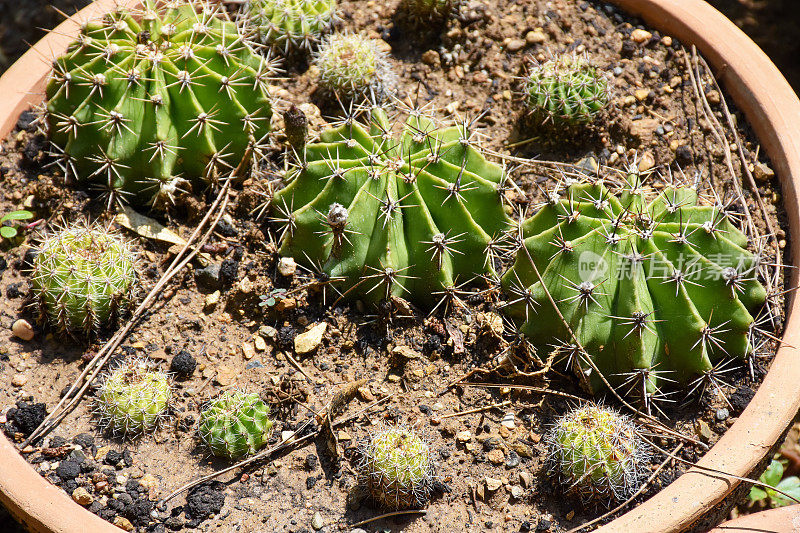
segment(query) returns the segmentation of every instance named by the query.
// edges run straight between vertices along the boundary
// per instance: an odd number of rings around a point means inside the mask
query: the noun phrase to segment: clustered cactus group
[[[579,496],[582,501],[606,504],[628,498],[639,489],[649,473],[650,449],[631,420],[609,408],[591,403],[587,403],[570,411],[557,420],[545,437],[548,448],[547,461],[551,472],[569,493]]]
[[[565,54],[533,66],[525,79],[524,98],[534,121],[557,126],[578,126],[591,123],[608,104],[610,96],[607,80],[586,58],[576,55]]]
[[[115,435],[124,437],[137,436],[155,429],[165,417],[172,395],[168,374],[152,369],[148,361],[141,359],[131,359],[124,362],[105,376],[101,386],[96,395],[96,410],[100,420],[100,425]]]
[[[229,173],[249,157],[270,130],[271,106],[267,87],[275,70],[272,62],[256,52],[234,23],[226,19],[218,6],[185,0],[172,0],[162,3],[146,0],[142,10],[118,9],[83,26],[79,37],[64,55],[55,60],[46,91],[46,115],[49,134],[65,171],[81,182],[90,182],[105,193],[110,204],[116,201],[160,205],[173,201],[176,193],[190,183],[199,187]]]
[[[433,488],[434,476],[434,465],[428,445],[417,433],[405,427],[399,426],[385,429],[371,435],[361,448],[361,460],[358,467],[359,482],[373,500],[385,509],[394,510],[422,506],[426,504]]]
[[[270,130],[272,111],[268,87],[275,70],[273,62],[255,50],[251,35],[284,52],[312,49],[321,89],[355,109],[308,144],[308,119],[293,105],[284,116],[297,164],[269,205],[273,221],[281,225],[280,253],[324,275],[344,297],[378,305],[399,296],[429,310],[458,299],[462,285],[481,277],[498,282],[509,298],[502,309],[537,348],[557,351],[591,391],[622,384],[649,402],[665,379],[685,383],[712,370],[723,357],[744,358],[753,355],[753,314],[767,296],[757,278],[758,260],[722,203],[701,198],[695,187],[680,182],[658,190],[643,185],[643,175],[633,170],[620,180],[587,177],[560,182],[531,217],[514,226],[503,203],[508,177],[502,167],[487,160],[477,145],[471,123],[446,124],[421,109],[407,109],[407,120],[395,124],[381,103],[392,92],[395,76],[377,41],[356,33],[328,33],[336,18],[336,0],[250,0],[241,17],[242,31],[217,6],[186,0],[145,0],[142,10],[117,9],[98,21],[86,23],[66,54],[55,60],[47,87],[46,122],[65,172],[104,191],[109,200],[162,206],[186,186],[210,184],[255,157]],[[46,236],[34,255],[30,284],[41,321],[62,332],[92,334],[125,313],[137,287],[136,256],[128,243],[112,231],[96,226],[76,225]],[[629,497],[638,489],[649,471],[650,449],[631,420],[602,405],[587,403],[559,418],[546,437],[550,470],[568,491],[587,501],[611,502]],[[425,505],[436,483],[429,444],[413,430],[399,425],[373,433],[360,448],[359,482],[374,501],[391,511]],[[586,126],[607,107],[610,95],[606,78],[582,56],[564,55],[534,66],[525,79],[525,102],[536,121],[567,127]],[[155,429],[168,411],[172,397],[170,377],[144,360],[133,357],[106,374],[95,396],[100,425],[116,435],[133,436]],[[202,407],[197,435],[213,455],[234,460],[265,447],[273,427],[269,406],[256,394],[234,389],[224,391]],[[418,23],[444,19],[454,8],[453,0],[403,0],[400,9]],[[514,260],[499,282],[498,268],[508,256]]]
[[[124,316],[137,288],[136,255],[129,244],[118,235],[101,226],[74,225],[46,235],[36,250],[30,275],[32,293],[40,322],[51,326],[61,333],[83,332],[88,335]]]
[[[339,286],[348,296],[375,302],[395,296],[409,296],[417,303],[430,306],[457,290],[458,285],[482,274],[494,272],[492,253],[510,222],[501,201],[500,190],[505,178],[502,168],[486,160],[477,148],[468,125],[443,127],[422,113],[413,113],[405,124],[399,141],[392,136],[392,127],[383,108],[371,110],[369,125],[352,120],[322,132],[320,141],[306,147],[306,163],[294,173],[289,184],[274,196],[273,217],[284,225],[280,253],[301,262],[319,266],[332,278],[342,279]]]
[[[536,345],[560,350],[580,376],[589,376],[588,383],[594,390],[603,386],[601,376],[614,384],[627,381],[635,390],[653,394],[658,390],[659,377],[683,383],[696,376],[712,370],[714,363],[725,357],[743,358],[752,353],[751,331],[754,321],[751,312],[765,302],[766,292],[757,279],[757,258],[746,249],[747,237],[735,227],[720,202],[704,202],[694,187],[682,183],[657,191],[641,184],[642,176],[633,171],[614,195],[601,180],[570,181],[550,192],[543,207],[521,225],[522,245],[514,263],[502,279],[510,299],[506,312],[519,322],[521,331]]]
[[[257,393],[249,393],[239,390],[227,390],[211,401],[202,411],[200,416],[199,437],[215,456],[233,459],[256,452],[265,445],[270,435],[273,423],[269,417],[270,409]]]
[[[319,41],[324,33],[329,30],[336,18],[336,0],[251,0],[247,5],[244,21],[245,26],[254,31],[262,42],[280,49],[286,54],[293,50],[307,50]]]

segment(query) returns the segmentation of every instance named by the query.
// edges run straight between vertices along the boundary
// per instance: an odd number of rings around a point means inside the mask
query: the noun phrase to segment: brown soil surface
[[[198,283],[198,263],[177,277],[121,348],[119,356],[147,356],[167,368],[172,357],[186,349],[201,364],[190,379],[175,382],[177,396],[172,421],[152,437],[125,443],[98,434],[88,398],[42,445],[26,455],[45,476],[72,492],[83,485],[100,504],[92,508],[112,521],[122,515],[145,530],[152,501],[192,479],[223,466],[199,448],[193,430],[201,404],[227,386],[239,386],[258,391],[276,406],[279,420],[273,440],[307,420],[308,412],[286,395],[316,410],[323,408],[339,388],[364,377],[373,380],[353,399],[343,417],[361,410],[373,399],[391,396],[385,404],[347,423],[339,434],[339,459],[332,458],[322,439],[243,475],[224,477],[226,499],[222,512],[198,526],[204,531],[309,531],[316,512],[329,532],[379,513],[358,497],[354,472],[355,443],[380,424],[403,423],[425,431],[447,489],[433,499],[424,516],[395,518],[371,523],[364,529],[416,532],[566,530],[603,512],[564,498],[543,474],[543,433],[569,403],[556,397],[515,390],[447,385],[477,365],[487,369],[508,344],[492,334],[493,302],[476,299],[449,315],[396,320],[388,326],[355,305],[325,306],[315,291],[300,290],[293,304],[262,314],[258,297],[276,287],[301,287],[302,275],[286,278],[276,272],[277,256],[268,227],[248,215],[257,182],[251,181],[235,192],[229,227],[220,227],[211,239],[211,260],[237,269],[215,304],[214,289]],[[701,111],[686,70],[680,43],[658,33],[634,43],[631,30],[642,27],[616,10],[595,2],[554,1],[467,3],[457,17],[432,33],[406,29],[394,19],[396,3],[342,1],[343,27],[383,39],[398,77],[398,98],[434,104],[442,115],[479,116],[487,149],[507,154],[506,143],[526,139],[518,130],[521,105],[516,94],[528,61],[566,50],[584,53],[609,77],[614,99],[603,122],[575,139],[541,137],[510,152],[513,156],[620,168],[637,157],[667,172],[701,173],[723,195],[733,186],[723,152]],[[48,329],[38,329],[29,343],[12,338],[9,329],[0,332],[0,411],[3,416],[15,403],[32,399],[54,407],[62,390],[77,376],[86,357],[95,353],[108,333],[89,345],[57,339]],[[6,140],[0,159],[0,213],[26,206],[48,221],[73,220],[87,213],[102,218],[102,205],[83,192],[62,188],[56,172],[44,168],[43,138],[23,129]],[[665,407],[674,428],[713,443],[735,419],[756,386],[740,368],[726,376],[725,397],[709,394],[683,407]],[[24,306],[27,289],[23,245],[3,254],[7,267],[0,272],[0,315],[4,324],[29,315]],[[294,63],[276,90],[279,111],[292,102],[318,104],[325,114],[336,110],[316,93],[315,74]],[[175,251],[162,243],[140,239],[145,291],[153,285]],[[84,450],[86,470],[72,482],[57,477],[60,464],[76,460],[71,446],[50,451],[85,432],[93,436],[94,446]],[[205,209],[204,200],[186,198],[164,223],[186,238]],[[523,205],[538,196],[536,182],[549,186],[552,173],[542,166],[514,171],[512,177],[528,195],[512,199]],[[328,323],[322,343],[310,356],[292,354],[292,338],[313,324]],[[780,192],[762,165],[758,187],[773,225],[781,225]],[[517,379],[514,383],[548,387],[581,395],[572,377],[553,373],[547,380]],[[182,496],[157,521],[174,528],[197,525],[181,515]],[[758,146],[741,116],[733,110],[750,159],[754,162]],[[719,94],[705,76],[702,87],[716,115],[724,122]],[[683,468],[669,467],[648,490],[648,495],[671,481]],[[420,354],[403,365],[389,355],[400,346]],[[761,232],[766,224],[748,190],[747,203]],[[509,400],[510,404],[472,414],[439,418]],[[497,373],[486,376],[486,382],[506,382],[509,377]],[[109,449],[122,454],[120,459],[104,466]],[[146,483],[150,490],[128,487],[130,479]],[[684,457],[693,461],[699,452],[687,446]],[[500,424],[508,414],[513,415],[513,429]],[[742,179],[742,167],[734,160],[735,179]],[[282,165],[280,153],[275,155],[273,172]],[[499,490],[487,490],[496,479]]]

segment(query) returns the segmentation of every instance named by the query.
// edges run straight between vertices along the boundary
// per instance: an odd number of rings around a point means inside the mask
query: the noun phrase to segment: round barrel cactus
[[[431,306],[457,290],[458,285],[477,276],[494,272],[493,253],[510,222],[500,198],[505,176],[502,168],[486,160],[476,146],[470,129],[465,125],[443,127],[421,113],[411,113],[399,140],[392,137],[390,124],[383,109],[374,108],[368,125],[352,120],[322,132],[320,141],[306,146],[306,164],[292,175],[290,183],[276,194],[271,204],[273,219],[282,224],[281,254],[311,266],[320,265],[327,276],[339,280],[337,286],[349,297],[357,297],[375,303],[393,296],[407,297],[418,304]]]
[[[293,49],[307,49],[319,41],[324,33],[329,30],[336,18],[336,0],[250,0],[245,15],[245,24],[255,32],[262,42],[276,47],[287,53]]]
[[[199,437],[215,456],[233,459],[256,452],[266,444],[273,425],[272,421],[269,417],[270,409],[256,393],[248,393],[238,390],[227,390],[209,402],[200,415]]]
[[[650,449],[629,418],[605,407],[590,403],[577,407],[557,420],[545,437],[548,449],[549,470],[570,493],[578,495],[584,502],[592,501],[606,505],[630,497],[641,485],[649,474]]]
[[[98,226],[79,225],[65,228],[46,236],[38,248],[32,264],[31,279],[31,288],[39,314],[40,322],[49,324],[63,333],[78,331],[90,334],[113,321],[126,313],[137,285],[136,256],[130,245],[118,235],[105,228]]]
[[[117,435],[125,436],[136,435],[155,429],[165,416],[172,394],[169,378],[166,374],[152,369],[145,360],[133,359],[122,364],[106,375],[96,397],[96,404],[101,426]]]
[[[398,427],[384,430],[372,435],[361,450],[362,458],[358,467],[360,483],[374,500],[383,507],[392,510],[426,505],[433,485],[434,475],[434,467],[428,445],[420,436],[406,428]]]
[[[629,383],[631,391],[657,393],[660,374],[667,380],[684,383],[711,370],[722,358],[744,358],[754,350],[749,338],[755,318],[750,314],[764,303],[767,292],[757,279],[758,258],[746,249],[749,239],[731,222],[722,204],[704,201],[693,187],[677,184],[657,191],[642,185],[638,174],[630,174],[614,195],[601,180],[571,181],[549,194],[546,203],[520,227],[523,241],[512,266],[502,279],[510,300],[504,310],[520,325],[520,330],[537,346],[561,351],[588,387],[596,389],[604,385],[589,363],[590,359],[611,384]],[[552,297],[558,312],[550,302],[545,287]]]
[[[590,123],[609,103],[609,90],[606,78],[583,57],[565,54],[540,64],[534,65],[525,80],[525,101],[535,120],[552,123],[556,125],[567,125],[571,126]]]
[[[99,20],[87,22],[66,53],[54,61],[46,92],[46,114],[49,134],[66,172],[104,192],[109,203],[127,200],[139,204],[172,202],[175,193],[189,183],[200,186],[230,173],[270,130],[271,107],[267,87],[274,70],[271,61],[255,53],[236,25],[225,17],[218,5],[180,0],[160,2],[145,0],[142,10],[116,9]]]
[[[453,11],[453,6],[455,2],[452,0],[402,0],[400,4],[399,9],[413,21],[418,24],[423,24],[442,20]]]
[[[387,54],[379,49],[375,40],[361,34],[351,33],[337,33],[329,36],[322,44],[313,59],[313,63],[319,70],[319,83],[322,88],[343,100],[354,100],[360,97],[367,97],[371,100],[382,101],[392,90],[396,77],[387,58]]]

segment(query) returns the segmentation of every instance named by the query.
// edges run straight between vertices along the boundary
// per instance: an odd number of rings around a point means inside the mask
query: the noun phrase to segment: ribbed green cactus
[[[555,476],[568,492],[577,495],[585,502],[592,501],[606,505],[630,497],[642,484],[649,473],[650,449],[629,418],[605,407],[589,403],[578,407],[558,419],[545,437],[548,448],[547,460],[550,473]]]
[[[250,0],[244,16],[244,24],[255,32],[263,43],[277,47],[287,53],[293,49],[307,49],[319,41],[324,33],[329,30],[336,18],[336,0]]]
[[[31,272],[31,287],[40,322],[49,324],[63,333],[82,331],[87,335],[112,322],[127,312],[130,301],[137,286],[136,257],[129,244],[118,235],[101,226],[75,225],[45,236],[36,251]]]
[[[227,390],[211,401],[203,410],[200,417],[199,437],[215,456],[234,459],[257,451],[266,444],[273,425],[269,415],[270,409],[256,393],[248,393],[238,390]]]
[[[609,101],[609,90],[606,78],[584,58],[574,55],[565,54],[533,66],[525,80],[525,101],[535,121],[546,123],[552,123],[557,126],[586,124],[592,122],[607,105]]]
[[[396,77],[387,58],[387,54],[379,49],[375,40],[361,34],[344,33],[329,35],[314,55],[313,63],[319,70],[319,81],[320,87],[342,100],[356,100],[361,97],[381,102],[392,91],[396,81]]]
[[[402,0],[399,8],[401,12],[408,16],[415,22],[419,24],[429,23],[429,22],[443,19],[453,11],[454,0]]]
[[[291,176],[292,181],[275,195],[272,204],[273,218],[283,225],[280,253],[306,264],[319,265],[330,278],[342,279],[338,287],[349,296],[375,302],[393,296],[409,297],[418,304],[429,305],[457,292],[457,284],[466,282],[481,274],[494,272],[493,258],[499,241],[510,222],[500,199],[505,176],[502,168],[487,161],[477,148],[468,124],[444,127],[418,112],[413,112],[405,124],[399,142],[393,138],[387,116],[381,108],[374,108],[368,127],[348,117],[342,125],[322,132],[320,142],[307,145],[307,164]]]
[[[755,277],[759,259],[747,250],[748,238],[731,223],[724,206],[717,202],[705,202],[693,187],[673,184],[658,192],[641,185],[641,177],[633,172],[615,196],[601,181],[569,182],[549,194],[545,205],[520,227],[525,246],[518,250],[513,267],[503,276],[503,285],[509,294],[509,305],[505,308],[535,345],[562,351],[579,376],[589,376],[585,383],[595,389],[604,385],[588,363],[588,357],[611,384],[628,383],[635,392],[656,393],[659,373],[670,380],[686,383],[690,378],[710,372],[714,363],[725,357],[743,358],[753,351],[750,336],[754,320],[750,313],[765,301],[765,290]],[[559,316],[543,288],[547,288],[564,320]],[[544,287],[534,271],[533,264],[541,275]],[[577,348],[576,338],[585,351]]]
[[[427,503],[434,482],[434,466],[428,445],[421,437],[409,429],[400,427],[386,429],[370,436],[369,440],[361,447],[361,459],[358,467],[359,483],[379,505],[392,510],[423,506]]]
[[[117,435],[124,436],[137,435],[154,429],[165,416],[172,394],[170,383],[166,373],[153,370],[145,360],[133,359],[123,363],[106,375],[96,397],[96,411],[100,418],[100,425]]]
[[[119,8],[99,20],[86,23],[66,54],[55,60],[46,91],[46,112],[49,134],[65,171],[81,182],[91,182],[106,195],[109,203],[126,199],[138,204],[171,202],[175,193],[189,182],[199,187],[236,168],[270,129],[271,108],[267,87],[274,70],[271,61],[255,53],[234,23],[224,17],[219,6],[184,0],[146,1],[140,12]]]

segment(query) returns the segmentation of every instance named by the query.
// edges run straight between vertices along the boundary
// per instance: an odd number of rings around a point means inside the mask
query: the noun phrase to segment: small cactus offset
[[[121,8],[83,26],[78,40],[71,44],[66,54],[55,60],[46,91],[47,99],[45,113],[49,133],[64,172],[82,182],[89,182],[107,197],[108,205],[125,200],[138,204],[162,205],[173,201],[175,193],[191,183],[199,187],[233,171],[270,130],[271,107],[267,87],[274,70],[272,62],[256,54],[234,23],[224,17],[219,6],[185,0],[145,1],[141,11]]]
[[[583,57],[565,54],[534,66],[525,79],[524,98],[533,119],[541,123],[551,123],[556,126],[573,126],[591,123],[608,104],[610,96],[606,78]]]
[[[400,10],[413,21],[420,25],[434,21],[440,21],[447,17],[454,9],[454,0],[402,0],[400,4]]]
[[[209,402],[202,412],[200,418],[199,435],[204,444],[210,449],[214,456],[235,459],[247,454],[255,453],[266,444],[274,422],[269,417],[270,409],[257,393],[248,393],[238,390],[228,390]]]
[[[476,147],[472,132],[467,124],[444,127],[418,112],[413,112],[405,124],[399,141],[393,138],[386,113],[381,108],[373,108],[369,126],[349,118],[341,125],[322,132],[320,142],[308,145],[306,151],[307,163],[295,173],[287,187],[277,193],[272,202],[273,219],[282,224],[281,254],[325,272],[347,296],[375,303],[393,296],[407,297],[419,305],[429,306],[459,292],[457,287],[477,276],[494,272],[494,252],[510,222],[501,200],[502,188],[506,178],[502,168],[487,161]]]
[[[519,330],[540,347],[555,347],[592,390],[604,386],[589,360],[611,384],[624,384],[637,394],[646,389],[645,402],[658,391],[659,376],[682,383],[713,371],[714,364],[724,358],[745,358],[753,353],[751,338],[754,319],[750,312],[763,305],[767,293],[757,279],[758,258],[747,250],[748,238],[730,221],[726,204],[705,201],[694,187],[675,183],[658,192],[641,184],[641,176],[632,172],[614,195],[601,180],[570,181],[549,194],[544,205],[520,227],[523,242],[512,268],[503,276],[503,285],[510,297],[505,311],[521,325]]]
[[[172,395],[171,386],[167,374],[151,369],[147,361],[139,359],[133,359],[123,363],[106,375],[96,397],[96,404],[101,426],[119,436],[136,436],[148,431],[154,430],[165,417]]]
[[[250,0],[244,16],[244,25],[254,31],[262,42],[280,49],[285,53],[299,49],[308,49],[321,40],[323,34],[330,29],[336,18],[336,0]]]
[[[635,425],[629,418],[605,407],[590,403],[574,409],[557,420],[545,437],[548,448],[548,458],[549,470],[569,492],[580,497],[583,502],[594,502],[606,505],[628,498],[639,488],[649,474],[650,448],[639,434]]]
[[[434,466],[428,445],[421,437],[409,429],[400,427],[383,430],[371,436],[361,450],[362,457],[358,467],[360,485],[366,489],[372,499],[383,507],[392,510],[424,506],[427,502],[433,487],[434,475]]]
[[[137,285],[136,256],[130,245],[118,235],[100,226],[77,225],[65,228],[46,236],[38,248],[32,264],[31,285],[35,305],[38,309],[40,322],[49,324],[64,334],[79,331],[89,335],[101,327],[109,324],[126,313]]]
[[[319,70],[319,86],[342,101],[355,101],[361,98],[380,101],[393,91],[396,77],[387,58],[387,54],[379,49],[376,40],[357,33],[339,33],[328,36],[314,55],[313,63]]]

